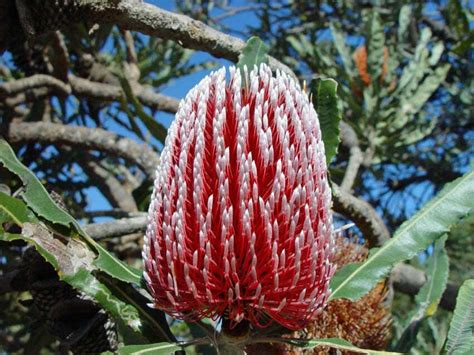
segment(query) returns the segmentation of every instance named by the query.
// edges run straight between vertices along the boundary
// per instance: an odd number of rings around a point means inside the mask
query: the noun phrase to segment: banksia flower
[[[367,51],[366,46],[359,46],[354,52],[353,57],[357,70],[362,81],[365,86],[369,86],[371,82],[371,78],[368,72],[368,64]],[[383,62],[381,74],[380,78],[380,82],[383,82],[388,71],[388,63],[389,55],[388,48],[384,46],[383,51]]]
[[[390,338],[391,319],[390,306],[388,299],[388,289],[383,281],[372,289],[367,295],[356,301],[341,299],[330,301],[325,309],[313,320],[306,326],[304,335],[299,332],[292,333],[290,337],[319,338],[340,338],[346,340],[359,347],[377,350],[385,349]],[[362,262],[366,260],[369,250],[365,247],[339,235],[335,240],[335,252],[333,260],[337,265],[338,269],[347,264]],[[302,350],[296,347],[284,346],[271,346],[267,348],[268,352],[286,354],[326,354],[331,353],[328,348],[320,347],[308,350]]]
[[[334,268],[331,262],[333,251],[331,201],[324,150],[317,115],[308,97],[291,77],[277,71],[275,78],[269,67],[263,64],[241,77],[240,70],[230,67],[230,83],[226,83],[226,70],[222,69],[204,78],[181,102],[175,120],[170,128],[157,173],[149,211],[149,220],[143,252],[144,275],[154,299],[154,306],[176,317],[187,320],[195,320],[205,317],[217,318],[223,316],[235,323],[246,320],[259,327],[265,326],[270,318],[289,328],[300,328],[317,314],[325,304],[329,294],[329,282]]]

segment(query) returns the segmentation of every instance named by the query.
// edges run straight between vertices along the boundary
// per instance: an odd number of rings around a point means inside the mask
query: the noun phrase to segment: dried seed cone
[[[82,19],[80,16],[81,4],[80,0],[34,0],[29,2],[29,8],[34,22],[35,30],[40,33],[47,31],[53,31],[72,24]]]
[[[343,299],[331,301],[320,315],[313,321],[307,325],[305,334],[295,333],[291,336],[309,338],[342,338],[361,348],[377,350],[385,349],[390,338],[391,318],[390,308],[386,301],[387,295],[387,289],[383,282],[374,287],[366,296],[357,301],[351,301]],[[339,236],[336,240],[336,251],[334,260],[339,268],[346,264],[364,261],[367,257],[368,251],[364,246]],[[304,351],[295,347],[280,347],[281,351],[274,353],[291,354],[331,354],[330,349],[321,347]]]
[[[145,271],[144,275],[154,299],[155,306],[176,317],[189,320],[226,315],[232,322],[247,320],[256,326],[264,326],[272,319],[291,329],[301,328],[324,306],[329,294],[329,280],[333,273],[331,258],[333,251],[331,201],[324,150],[317,115],[308,97],[294,80],[278,70],[275,77],[267,65],[261,64],[242,78],[239,70],[230,67],[230,82],[226,83],[226,70],[222,69],[204,78],[182,101],[169,133],[157,172],[149,213],[149,222],[143,252]]]
[[[75,290],[69,285],[59,279],[57,274],[53,267],[33,248],[27,248],[23,257],[23,267],[26,277],[26,285],[32,296],[34,305],[38,311],[42,322],[45,322],[49,333],[57,338],[62,344],[67,346],[75,354],[89,354],[117,350],[118,342],[116,325],[107,314],[94,300],[82,293]]]

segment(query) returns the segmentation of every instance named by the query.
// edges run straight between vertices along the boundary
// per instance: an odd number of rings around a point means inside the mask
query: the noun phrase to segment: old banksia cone
[[[226,70],[222,69],[204,78],[182,101],[169,133],[157,172],[149,213],[149,222],[143,254],[146,279],[156,307],[176,317],[188,320],[224,316],[234,323],[247,320],[256,326],[264,326],[270,318],[287,327],[294,329],[304,326],[324,306],[329,294],[328,284],[334,269],[331,262],[333,250],[331,195],[327,180],[325,156],[317,115],[308,97],[293,79],[279,71],[274,77],[269,67],[263,64],[241,77],[239,69],[230,67],[230,81],[226,84]]]

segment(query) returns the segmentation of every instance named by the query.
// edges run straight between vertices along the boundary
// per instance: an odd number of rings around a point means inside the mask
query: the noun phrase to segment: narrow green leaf
[[[446,235],[435,242],[433,253],[430,257],[428,263],[428,268],[426,274],[428,279],[414,299],[419,307],[419,308],[413,318],[431,317],[436,311],[436,310],[447,284],[449,271],[449,259],[445,247]]]
[[[136,284],[140,284],[142,272],[127,265],[120,260],[115,257],[109,252],[99,244],[94,242],[94,246],[97,250],[99,254],[97,258],[93,263],[96,267],[117,279],[122,281]]]
[[[99,256],[97,263],[98,268],[111,276],[123,281],[132,282],[139,285],[140,279],[138,273],[120,260],[114,257],[84,232],[76,220],[65,211],[57,206],[43,186],[33,173],[18,160],[11,148],[5,140],[0,139],[0,161],[5,167],[20,178],[25,186],[25,192],[20,194],[30,208],[37,214],[50,222],[58,224],[72,228],[84,238],[88,244],[95,248]],[[24,212],[22,218],[26,217]]]
[[[353,352],[366,354],[373,355],[379,355],[386,354],[384,355],[395,354],[399,354],[399,353],[379,351],[359,348],[353,345],[349,342],[345,340],[337,338],[330,338],[326,339],[317,339],[309,340],[303,343],[299,340],[294,341],[290,340],[287,341],[288,344],[305,349],[310,349],[322,346],[324,346],[341,350],[347,350]]]
[[[445,349],[448,355],[453,354],[472,354],[472,350],[474,349],[474,279],[469,279],[464,282],[461,287],[457,296],[455,309],[451,322]]]
[[[422,83],[418,87],[413,94],[407,96],[403,95],[401,99],[400,110],[399,115],[407,117],[409,115],[413,115],[419,112],[431,96],[440,86],[443,83],[450,68],[449,64],[437,67],[433,73],[426,77]],[[404,124],[397,121],[397,127],[398,127]]]
[[[457,0],[449,0],[447,5],[446,12],[448,20],[450,27],[454,29],[458,37],[458,39],[461,38],[470,31],[469,21],[468,16],[468,9],[464,10],[461,1]]]
[[[377,12],[373,11],[370,16],[369,29],[369,35],[367,39],[367,69],[371,77],[371,85],[378,85],[382,72],[384,64],[384,52],[385,40],[384,27],[380,18]]]
[[[472,47],[474,43],[474,31],[470,31],[467,36],[468,37],[463,40],[458,42],[452,47],[451,52],[455,53],[457,56],[462,57],[465,53],[467,51],[472,48]]]
[[[429,67],[428,56],[428,49],[427,47],[432,35],[431,30],[427,27],[421,31],[420,39],[415,50],[415,55],[410,61],[408,65],[404,67],[396,90],[392,95],[399,95],[403,92],[405,97],[409,97],[418,86],[425,75]]]
[[[428,203],[410,219],[401,225],[393,237],[377,250],[371,253],[368,259],[360,264],[350,264],[342,268],[331,281],[332,292],[330,299],[346,298],[354,301],[366,294],[389,272],[395,263],[410,259],[425,249],[438,238],[449,231],[451,227],[470,212],[474,206],[474,171],[470,171],[463,176],[446,185],[440,193]]]
[[[310,55],[309,49],[310,50],[312,46],[311,45],[308,41],[303,35],[298,35],[300,36],[290,36],[286,39],[289,43],[302,58],[304,58]]]
[[[262,63],[268,63],[268,46],[259,38],[253,35],[247,42],[240,55],[237,63],[237,67],[242,71],[245,65],[250,72],[256,64],[256,66]]]
[[[408,28],[412,17],[411,16],[411,9],[410,5],[404,5],[400,10],[399,16],[398,27],[397,37],[399,42],[405,42],[407,41],[408,33]]]
[[[57,206],[51,198],[46,190],[31,171],[20,162],[11,148],[4,139],[0,139],[0,163],[8,170],[19,177],[22,181],[25,187],[25,191],[21,195],[28,205],[35,213],[51,222],[70,227],[75,224],[75,220],[63,210]]]
[[[318,115],[322,137],[324,144],[327,164],[329,165],[332,159],[337,153],[340,141],[339,134],[339,125],[341,118],[341,114],[338,107],[337,88],[337,82],[332,79],[319,79],[312,82],[311,88],[313,103],[316,109]]]
[[[137,311],[134,307],[123,302],[112,294],[109,289],[95,278],[92,273],[96,268],[91,264],[94,257],[93,252],[89,250],[86,244],[74,238],[69,238],[67,244],[60,241],[44,225],[25,222],[23,226],[21,235],[15,235],[4,233],[0,233],[0,240],[9,241],[20,239],[35,247],[36,250],[42,255],[44,259],[54,267],[60,279],[93,298],[116,319],[122,321],[136,332],[140,331],[141,325],[141,321]]]
[[[444,51],[444,46],[443,42],[437,42],[431,51],[431,55],[429,59],[429,64],[432,66],[436,66],[438,63]]]
[[[416,309],[408,315],[405,329],[394,350],[406,353],[415,345],[417,334],[424,320],[429,317],[433,316],[437,309],[439,303],[447,284],[449,271],[449,259],[445,247],[447,236],[445,236],[436,241],[433,252],[428,261],[427,278],[426,282],[415,297]]]
[[[167,130],[165,126],[146,113],[142,105],[134,94],[129,82],[123,75],[119,75],[119,79],[122,87],[125,93],[128,103],[132,104],[133,107],[136,114],[144,124],[150,133],[159,141],[164,144],[167,134]],[[132,116],[133,117],[129,117],[131,122],[136,118]]]
[[[111,291],[102,283],[95,278],[89,270],[81,268],[75,274],[62,276],[62,279],[73,287],[83,292],[98,301],[104,309],[108,311],[115,318],[120,320],[136,332],[140,332],[142,325],[137,309],[131,305],[125,303],[113,295]]]
[[[20,200],[5,194],[5,193],[0,192],[0,211],[2,211],[9,216],[11,220],[19,226],[23,226],[23,223],[29,222],[35,219],[34,215],[30,212],[25,204]]]
[[[351,78],[355,75],[354,65],[353,64],[349,48],[346,46],[344,34],[339,30],[334,22],[331,22],[330,26],[334,41],[335,46],[342,60],[344,69],[348,77]]]
[[[166,355],[172,354],[176,351],[182,350],[182,348],[176,344],[172,343],[162,342],[163,343],[140,345],[131,345],[123,347],[118,349],[118,354],[123,355],[137,355],[141,354]]]

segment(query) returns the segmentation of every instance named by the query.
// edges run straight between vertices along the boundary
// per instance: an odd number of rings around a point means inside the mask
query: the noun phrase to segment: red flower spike
[[[308,97],[292,78],[278,70],[274,78],[268,65],[262,64],[249,74],[245,68],[246,84],[243,88],[240,70],[230,67],[230,83],[226,84],[226,72],[224,68],[205,77],[182,101],[168,135],[157,172],[149,213],[149,222],[143,251],[144,275],[154,299],[154,306],[176,317],[187,320],[224,316],[235,322],[246,320],[261,328],[268,317],[291,329],[301,328],[323,308],[329,295],[329,281],[335,271],[331,261],[334,250],[331,207],[331,194],[328,183],[325,156],[317,115]]]

